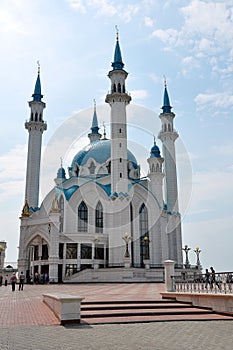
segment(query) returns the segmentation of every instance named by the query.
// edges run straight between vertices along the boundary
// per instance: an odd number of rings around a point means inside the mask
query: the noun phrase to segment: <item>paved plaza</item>
[[[180,321],[125,324],[91,325],[78,325],[60,326],[58,320],[42,301],[42,293],[56,292],[82,296],[87,300],[126,300],[157,299],[161,298],[160,292],[164,291],[164,285],[151,283],[130,284],[91,284],[69,285],[25,285],[24,291],[18,291],[12,292],[10,286],[0,286],[0,350],[48,350],[52,349],[61,350],[95,350],[120,350],[124,349],[165,350],[193,349],[200,350],[216,349],[227,350],[233,350],[233,320],[215,321]]]

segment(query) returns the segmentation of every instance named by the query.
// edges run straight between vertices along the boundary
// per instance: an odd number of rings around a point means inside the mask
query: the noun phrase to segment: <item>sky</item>
[[[101,127],[104,121],[109,137],[109,108],[104,101],[110,86],[108,75],[113,57],[117,24],[123,60],[128,73],[127,88],[133,98],[128,110],[128,121],[129,147],[142,165],[142,175],[146,177],[148,170],[147,159],[153,144],[153,135],[157,136],[160,130],[160,119],[165,77],[173,111],[176,115],[174,123],[180,137],[176,142],[178,179],[179,187],[183,245],[187,244],[191,249],[189,255],[190,262],[195,265],[196,259],[194,249],[198,246],[201,250],[200,258],[203,268],[214,266],[216,271],[232,271],[233,223],[232,201],[233,195],[233,140],[232,136],[233,124],[233,1],[185,0],[146,0],[142,1],[104,0],[0,0],[0,113],[1,117],[0,180],[0,220],[1,224],[0,239],[7,242],[6,262],[17,261],[20,217],[24,201],[28,133],[23,125],[30,115],[28,103],[31,99],[37,75],[37,60],[40,64],[43,100],[46,104],[44,116],[49,128],[43,135],[40,204],[47,191],[52,189],[61,157],[66,171],[75,153],[88,143],[87,135],[90,129],[93,110],[93,99],[96,99],[98,120]],[[162,147],[158,139],[157,144]]]

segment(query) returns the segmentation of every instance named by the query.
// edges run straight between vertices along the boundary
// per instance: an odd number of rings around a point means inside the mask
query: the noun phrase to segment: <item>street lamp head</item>
[[[194,250],[194,252],[199,253],[201,252],[201,249],[198,247],[197,246]]]

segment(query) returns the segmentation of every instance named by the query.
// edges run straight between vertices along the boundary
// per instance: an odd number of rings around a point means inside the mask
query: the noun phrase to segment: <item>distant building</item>
[[[0,241],[0,271],[2,271],[4,267],[5,259],[5,251],[7,247],[7,243],[4,241]]]
[[[66,173],[62,165],[58,170],[54,188],[47,194],[40,205],[38,205],[42,134],[48,128],[42,116],[46,104],[42,101],[40,71],[38,73],[33,98],[29,103],[30,117],[25,126],[29,133],[25,201],[21,217],[18,264],[18,271],[24,271],[28,275],[37,273],[44,274],[48,273],[51,281],[58,282],[64,281],[94,280],[104,281],[121,280],[127,277],[137,281],[137,275],[150,280],[161,279],[163,274],[163,261],[170,259],[176,261],[176,267],[182,267],[182,247],[181,224],[178,201],[175,142],[178,136],[173,124],[175,115],[171,110],[167,87],[165,83],[162,113],[158,116],[161,120],[161,129],[158,136],[162,143],[162,155],[155,141],[148,153],[148,177],[140,178],[140,167],[135,156],[127,147],[127,118],[126,107],[132,100],[126,89],[126,81],[128,74],[124,69],[118,36],[117,36],[114,58],[111,69],[108,74],[110,81],[110,91],[105,98],[111,109],[110,117],[111,135],[110,140],[100,134],[99,129],[96,106],[94,108],[88,146],[78,151]],[[153,131],[153,119],[150,125]]]

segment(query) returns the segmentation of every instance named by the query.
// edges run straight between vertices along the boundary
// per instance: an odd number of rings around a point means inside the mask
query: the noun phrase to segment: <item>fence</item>
[[[210,274],[209,278],[204,274],[188,274],[184,273],[180,276],[172,276],[173,286],[173,291],[182,293],[201,293],[224,294],[233,294],[233,272],[219,272],[221,273]]]

